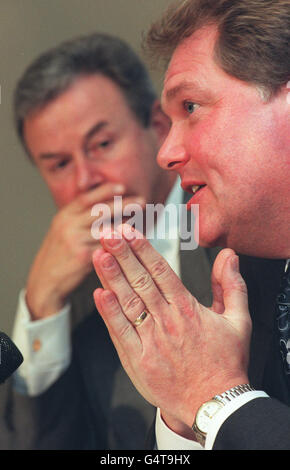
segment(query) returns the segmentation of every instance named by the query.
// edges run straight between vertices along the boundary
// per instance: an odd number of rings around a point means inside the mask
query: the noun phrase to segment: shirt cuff
[[[200,444],[195,441],[190,440],[182,437],[174,432],[169,428],[167,426],[162,419],[159,407],[157,410],[155,425],[155,429],[157,448],[159,450],[204,450]]]
[[[231,414],[253,399],[264,397],[270,397],[264,391],[249,391],[237,397],[220,410],[219,413],[214,416],[207,436],[204,449],[198,442],[186,439],[172,431],[164,422],[162,419],[159,407],[157,411],[155,429],[157,445],[158,450],[212,450],[218,432],[222,425]]]
[[[60,311],[54,315],[37,321],[31,321],[30,314],[25,299],[25,290],[22,290],[20,294],[17,312],[13,332],[13,340],[23,354],[24,360],[23,364],[18,369],[13,376],[14,386],[20,392],[33,396],[41,394],[51,386],[69,366],[71,358],[70,321],[70,305],[68,304]]]
[[[228,417],[232,414],[237,410],[250,401],[257,398],[266,397],[270,397],[265,392],[261,391],[249,391],[245,393],[235,398],[235,399],[228,403],[213,417],[211,425],[208,433],[207,434],[205,445],[205,450],[212,450],[217,435],[219,430]]]

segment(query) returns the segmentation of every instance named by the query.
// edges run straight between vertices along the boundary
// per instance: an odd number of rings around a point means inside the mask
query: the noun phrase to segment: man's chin
[[[227,243],[226,238],[222,236],[218,236],[209,231],[204,232],[203,234],[200,230],[199,237],[199,245],[203,248],[212,248],[217,247],[226,248],[228,247]]]

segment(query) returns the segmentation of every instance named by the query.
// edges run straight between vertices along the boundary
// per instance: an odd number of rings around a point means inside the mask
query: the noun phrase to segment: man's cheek
[[[77,195],[73,189],[69,187],[69,188],[64,187],[62,188],[58,188],[50,187],[49,189],[53,198],[54,201],[58,209],[60,209],[64,207],[70,203],[75,199]]]

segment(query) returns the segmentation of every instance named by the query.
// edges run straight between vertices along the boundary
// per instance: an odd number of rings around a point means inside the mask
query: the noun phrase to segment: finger
[[[231,256],[224,257],[224,264],[221,270],[221,280],[220,284],[223,292],[223,299],[225,310],[224,315],[232,324],[234,326],[240,329],[242,327],[249,331],[251,328],[251,321],[248,308],[248,301],[247,288],[239,270],[239,257],[232,252]]]
[[[98,255],[93,259],[95,268],[98,273],[100,272],[101,275],[109,289],[114,292],[123,311],[127,318],[133,323],[136,319],[146,308],[144,303],[131,287],[128,282],[115,258],[109,253],[106,252]]]
[[[122,233],[128,242],[131,250],[136,256],[140,262],[150,274],[159,290],[168,303],[176,303],[181,296],[183,298],[188,296],[188,292],[177,275],[162,256],[156,251],[145,237],[139,232],[127,224],[125,224],[118,228],[119,233]]]
[[[222,273],[223,268],[228,257],[234,256],[233,250],[229,249],[223,249],[218,255],[214,263],[211,276],[211,282],[213,298],[213,302],[211,308],[213,312],[220,314],[224,313],[225,308],[224,301],[223,290],[221,285]]]
[[[130,322],[123,313],[120,305],[114,293],[107,290],[97,289],[94,293],[94,298],[96,306],[106,325],[113,342],[117,350],[121,360],[127,361],[124,350],[129,357],[132,353],[136,359],[138,355],[142,353],[142,345],[141,340],[137,332]]]
[[[141,211],[145,208],[146,204],[146,200],[142,197],[136,196],[128,196],[124,197],[124,196],[119,200],[110,202],[110,207],[112,214],[112,216],[117,215],[123,215],[124,210],[127,206],[131,206],[132,204],[132,211],[134,205],[134,209],[138,209]]]
[[[118,340],[118,338],[114,333],[110,326],[110,325],[106,320],[106,316],[105,312],[106,308],[106,301],[111,299],[106,298],[106,294],[104,294],[103,301],[102,300],[103,293],[105,293],[105,290],[101,288],[97,288],[94,292],[93,295],[97,311],[101,316],[105,324],[107,329],[116,349],[119,356],[124,354],[124,351],[120,344]]]
[[[248,309],[248,301],[247,288],[245,283],[240,273],[239,268],[239,260],[238,256],[234,255],[227,258],[222,274],[222,286],[224,294],[224,300],[225,308],[236,311]]]
[[[120,224],[124,218],[123,215],[126,207],[131,208],[131,212],[139,210],[141,213],[144,209],[146,204],[145,198],[134,196],[124,197],[119,200],[110,200],[99,203],[94,204],[93,207],[87,209],[83,214],[83,225],[89,227],[92,223],[92,217],[96,217],[95,221],[96,220],[100,222],[94,225],[98,225],[103,232],[103,227],[107,225],[112,223],[116,226]]]
[[[153,315],[161,312],[163,308],[169,308],[167,303],[152,279],[149,273],[139,261],[131,250],[125,239],[121,237],[121,235],[113,232],[111,239],[108,233],[101,241],[103,247],[115,257],[119,264],[131,287],[142,300],[147,308]]]
[[[83,211],[88,208],[93,206],[94,204],[99,203],[110,200],[115,196],[124,194],[126,189],[123,185],[117,184],[105,183],[97,187],[85,192],[81,194],[76,198],[74,200],[70,205],[71,210],[76,212]]]
[[[90,232],[93,239],[98,240],[103,236],[105,231],[110,227],[114,225],[117,226],[123,221],[125,221],[124,213],[126,208],[131,210],[142,212],[145,206],[145,202],[144,198],[139,198],[133,195],[132,197],[120,198],[120,201],[108,201],[105,203],[94,204],[94,206],[86,211],[84,220],[86,228],[91,228]],[[97,217],[94,219],[91,217]]]
[[[136,329],[134,328],[122,313],[121,309],[113,293],[102,289],[97,289],[94,293],[95,304],[105,323],[113,343],[116,349],[121,362],[125,370],[131,379],[136,388],[142,393],[142,383],[139,383],[138,374],[136,376],[136,368],[139,369],[139,365],[143,354],[143,345],[139,334],[140,330],[145,331],[145,339],[152,336],[152,330],[148,329],[146,320]],[[152,322],[148,322],[149,325],[155,324]]]
[[[92,257],[92,261],[97,275],[104,289],[109,289],[109,285],[106,279],[103,275],[102,270],[99,263],[100,258],[105,252],[105,251],[100,245],[100,247],[96,249],[93,253]]]

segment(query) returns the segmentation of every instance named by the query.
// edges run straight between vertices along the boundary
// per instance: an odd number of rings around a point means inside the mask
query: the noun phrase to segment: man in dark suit
[[[179,172],[183,189],[191,193],[188,209],[199,203],[200,217],[199,232],[201,246],[226,246],[217,257],[212,274],[214,301],[211,309],[206,308],[192,297],[161,257],[147,242],[128,227],[120,227],[118,235],[112,240],[104,236],[101,247],[94,255],[95,266],[105,289],[96,289],[95,297],[96,304],[106,323],[122,362],[136,387],[149,402],[159,407],[156,423],[157,446],[161,449],[290,449],[289,318],[290,277],[289,272],[290,244],[289,236],[290,216],[289,78],[290,2],[286,0],[269,1],[259,0],[225,1],[188,0],[176,3],[150,31],[149,42],[158,54],[164,53],[170,61],[165,77],[162,99],[164,112],[171,118],[171,130],[158,155],[159,164],[165,169]],[[130,296],[135,309],[128,309],[124,303],[124,296]]]
[[[54,198],[58,211],[31,267],[25,290],[21,291],[13,338],[25,357],[24,364],[17,372],[7,390],[2,389],[0,447],[4,449],[14,448],[55,449],[139,449],[144,447],[147,430],[156,412],[135,390],[124,371],[102,320],[95,310],[92,294],[98,280],[92,269],[91,255],[99,243],[91,236],[92,208],[104,203],[111,209],[110,223],[119,213],[114,212],[114,195],[123,196],[123,206],[134,202],[144,209],[145,204],[170,202],[176,204],[182,203],[184,195],[176,183],[176,176],[168,174],[159,168],[156,162],[157,152],[169,130],[169,121],[161,110],[146,69],[134,52],[122,40],[106,35],[95,34],[67,42],[44,54],[31,65],[20,80],[15,94],[15,115],[18,134],[31,159],[39,170]],[[210,305],[210,270],[216,250],[195,250],[190,259],[179,256],[178,241],[165,241],[160,249],[200,300]],[[70,315],[73,321],[72,345],[69,327]],[[192,270],[198,271],[192,278]]]

